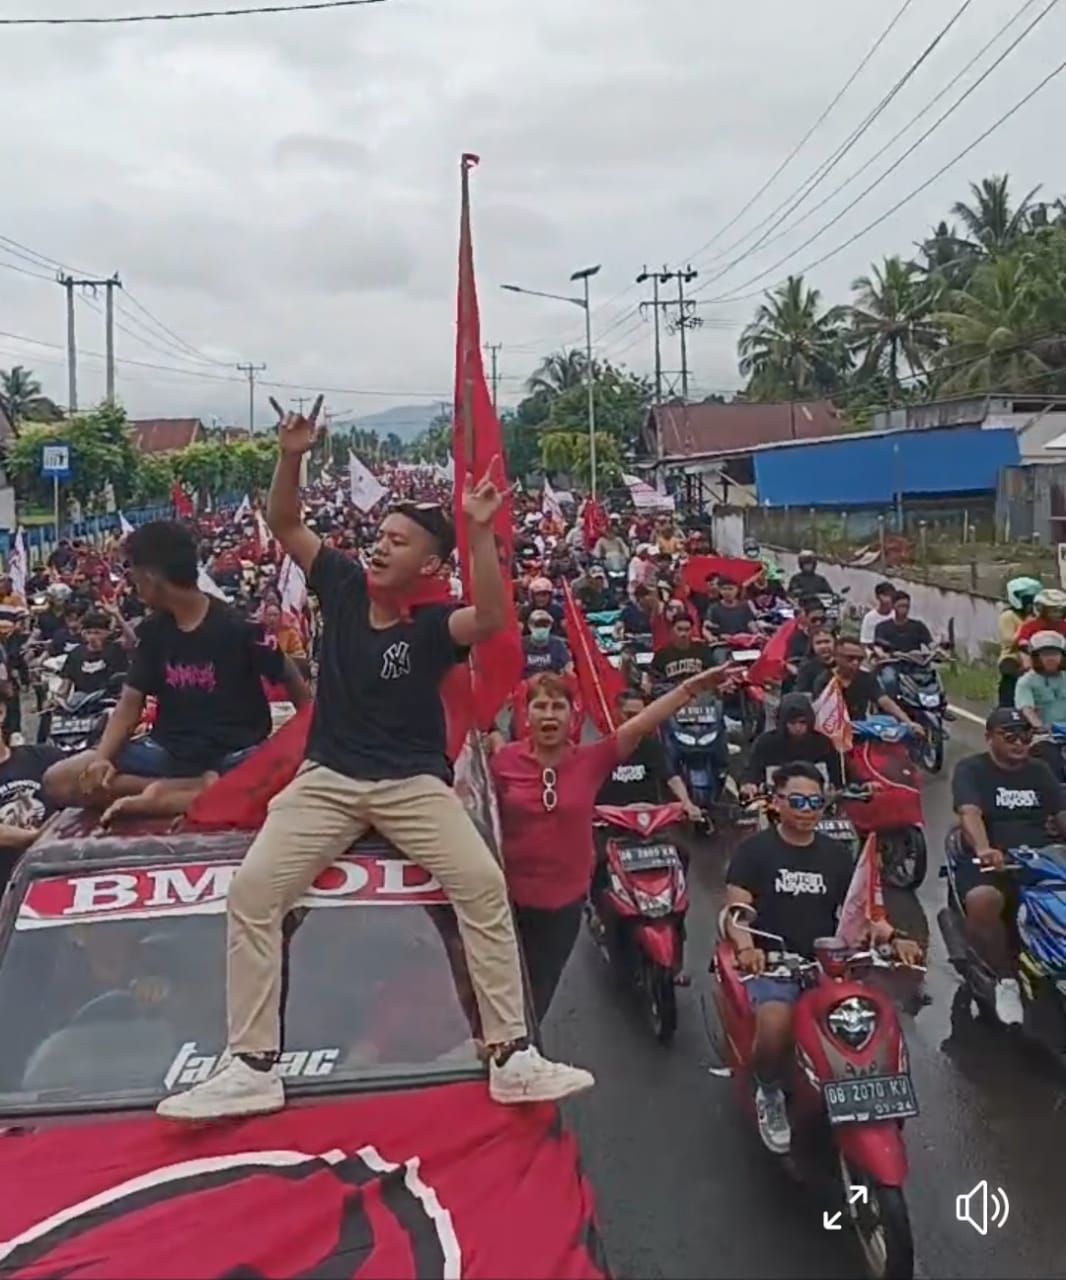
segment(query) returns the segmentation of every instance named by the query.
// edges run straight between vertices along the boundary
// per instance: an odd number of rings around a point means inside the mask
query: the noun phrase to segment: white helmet
[[[1035,598],[1034,604],[1038,608],[1066,611],[1066,592],[1053,588],[1044,588]]]
[[[1035,633],[1029,641],[1031,653],[1035,654],[1042,651],[1055,650],[1061,653],[1066,652],[1066,638],[1060,632],[1047,630]]]
[[[46,593],[50,600],[56,603],[64,603],[70,598],[72,593],[71,588],[68,584],[61,582],[56,582],[49,586]]]

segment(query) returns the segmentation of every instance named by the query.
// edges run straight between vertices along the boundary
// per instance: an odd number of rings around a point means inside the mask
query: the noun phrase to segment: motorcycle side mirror
[[[735,903],[724,906],[719,914],[718,927],[720,937],[727,937],[727,926],[731,924],[741,927],[747,927],[754,922],[757,915],[757,909],[751,904]]]

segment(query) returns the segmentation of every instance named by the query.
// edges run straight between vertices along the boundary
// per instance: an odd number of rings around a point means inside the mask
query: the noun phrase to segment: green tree
[[[884,373],[890,406],[901,399],[900,366],[905,363],[911,375],[924,377],[928,364],[944,341],[942,331],[932,320],[941,287],[922,273],[916,265],[892,256],[885,258],[882,265],[873,267],[871,273],[857,278],[851,287],[857,296],[851,310],[851,331],[854,350],[861,356],[861,371],[865,374]]]
[[[766,297],[743,332],[738,345],[741,373],[749,378],[745,396],[755,400],[802,399],[835,394],[845,385],[850,363],[845,334],[846,307],[836,306],[823,311],[820,291],[807,287],[802,276],[793,276]]]
[[[553,353],[544,357],[527,381],[527,390],[532,394],[544,392],[551,397],[584,383],[587,360],[585,351],[574,348]]]
[[[41,385],[31,371],[19,364],[6,371],[0,371],[0,403],[16,431],[23,422],[54,423],[60,421],[63,415],[53,401],[43,394]]]
[[[106,485],[111,483],[118,505],[127,505],[136,491],[140,458],[132,439],[124,412],[119,406],[106,404],[91,412],[74,417],[53,426],[26,425],[17,440],[13,441],[7,452],[8,469],[22,500],[48,502],[52,486],[40,476],[42,448],[47,444],[66,444],[70,451],[71,476],[64,486],[88,514],[101,508]]]
[[[541,438],[541,464],[546,473],[564,472],[571,480],[586,488],[590,487],[591,475],[591,452],[588,432],[552,431],[544,432]],[[618,439],[610,434],[596,431],[597,487],[601,489],[619,480],[623,469],[623,460]]]
[[[143,455],[139,461],[132,494],[132,502],[139,506],[150,506],[167,501],[171,494],[175,476],[172,455]]]
[[[962,224],[968,236],[967,243],[979,254],[990,257],[1010,251],[1029,231],[1034,198],[1041,189],[1039,185],[1030,190],[1014,208],[1011,204],[1008,174],[990,176],[970,185],[972,204],[960,201],[953,205],[951,212]]]

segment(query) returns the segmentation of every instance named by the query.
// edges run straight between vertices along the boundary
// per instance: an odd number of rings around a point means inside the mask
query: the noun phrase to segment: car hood
[[[483,1082],[293,1106],[277,1115],[188,1127],[140,1114],[0,1129],[0,1276],[78,1275],[79,1280],[133,1280],[149,1275],[187,1278],[340,1276],[443,1277],[552,1276],[593,1280],[608,1274],[595,1224],[593,1195],[579,1168],[576,1145],[551,1104],[510,1108],[491,1103]]]

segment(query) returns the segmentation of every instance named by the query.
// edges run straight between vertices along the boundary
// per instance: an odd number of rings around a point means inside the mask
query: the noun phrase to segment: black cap
[[[1002,730],[1031,731],[1032,727],[1022,712],[1014,708],[1005,708],[1001,707],[993,710],[987,718],[985,724],[986,732],[992,732]]]

